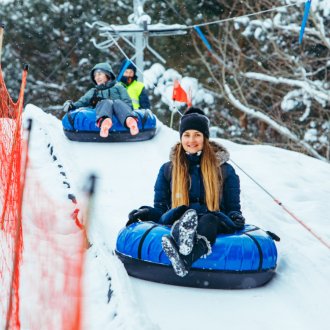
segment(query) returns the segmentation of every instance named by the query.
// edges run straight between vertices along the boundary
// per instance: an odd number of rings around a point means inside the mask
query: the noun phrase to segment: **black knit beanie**
[[[185,131],[190,130],[196,130],[202,133],[207,138],[209,138],[209,120],[205,114],[201,109],[192,107],[185,112],[181,119],[179,131],[180,135],[180,138]]]

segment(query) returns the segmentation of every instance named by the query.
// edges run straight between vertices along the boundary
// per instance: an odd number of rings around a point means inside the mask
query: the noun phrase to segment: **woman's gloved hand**
[[[238,228],[243,228],[245,224],[245,219],[241,213],[237,212],[236,212],[230,215],[230,217],[231,219]]]
[[[135,209],[129,213],[128,217],[129,219],[125,226],[128,226],[134,222],[143,221],[151,221],[157,223],[158,223],[160,218],[162,214],[162,210],[149,206],[142,206],[138,209]]]
[[[149,216],[150,210],[147,208],[142,208],[138,209],[135,209],[130,212],[128,216],[129,219],[127,223],[126,222],[126,226],[128,226],[133,223],[140,221],[147,221],[149,220]]]

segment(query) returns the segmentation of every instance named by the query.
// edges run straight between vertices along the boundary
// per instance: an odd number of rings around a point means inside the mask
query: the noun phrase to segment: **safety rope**
[[[318,240],[325,246],[329,249],[330,249],[330,244],[324,240],[321,236],[316,233],[305,223],[286,207],[283,204],[280,200],[275,197],[265,188],[250,175],[244,170],[235,162],[231,159],[229,160],[238,168],[250,179],[258,186],[268,195],[272,198],[275,203],[282,207],[283,210],[287,213],[296,221],[301,225],[307,230]]]

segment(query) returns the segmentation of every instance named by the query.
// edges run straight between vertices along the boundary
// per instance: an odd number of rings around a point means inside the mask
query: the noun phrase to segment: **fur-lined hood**
[[[224,146],[217,142],[213,141],[209,141],[210,144],[213,148],[215,152],[220,165],[224,164],[226,162],[230,159],[230,155],[228,151]],[[170,160],[173,161],[174,157],[175,154],[177,149],[181,143],[181,142],[176,143],[171,149],[170,154]]]

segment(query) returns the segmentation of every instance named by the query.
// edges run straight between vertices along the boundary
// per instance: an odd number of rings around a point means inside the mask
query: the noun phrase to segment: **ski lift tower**
[[[146,0],[133,0],[134,9],[134,13],[128,17],[128,22],[131,24],[123,25],[110,25],[101,21],[97,21],[91,24],[87,24],[90,28],[97,27],[100,36],[106,38],[106,40],[98,43],[94,39],[92,40],[95,47],[101,49],[105,49],[110,47],[115,44],[126,58],[134,62],[137,68],[137,72],[138,80],[143,81],[144,59],[144,52],[146,49],[152,53],[155,57],[163,63],[167,61],[154,49],[149,45],[148,41],[149,37],[159,37],[177,35],[182,35],[187,33],[187,26],[178,24],[168,25],[159,23],[157,24],[151,24],[151,17],[145,13],[143,7]],[[119,39],[123,40],[136,51],[133,57],[129,58],[127,56],[118,44]]]

